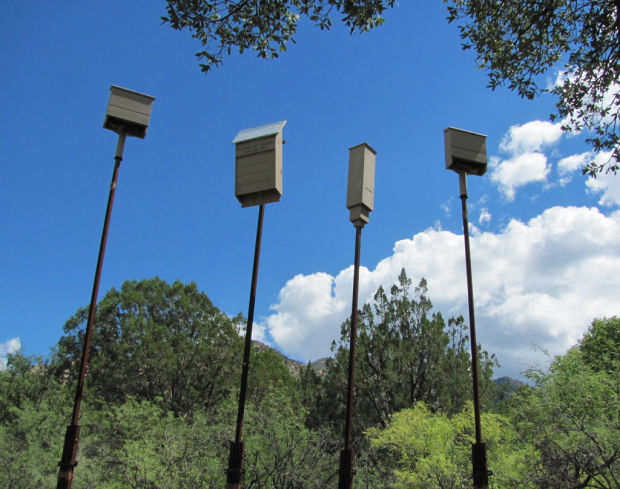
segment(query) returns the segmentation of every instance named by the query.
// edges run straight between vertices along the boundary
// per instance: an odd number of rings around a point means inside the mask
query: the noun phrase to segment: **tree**
[[[563,130],[579,132],[584,128],[593,131],[588,139],[595,151],[611,151],[610,160],[605,165],[591,161],[583,170],[593,176],[605,169],[617,172],[620,155],[620,89],[618,82],[620,75],[620,2],[614,0],[443,0],[448,4],[449,22],[458,21],[464,48],[476,50],[479,67],[489,72],[489,86],[493,89],[505,84],[521,96],[530,99],[543,92],[550,92],[557,96],[556,113],[551,116],[552,120],[561,119]],[[550,88],[540,87],[540,83],[547,83],[540,75],[560,65],[562,70],[557,84]]]
[[[158,398],[165,412],[169,410],[178,415],[186,415],[200,407],[209,409],[225,398],[235,385],[239,366],[238,356],[241,344],[233,321],[214,306],[205,294],[198,291],[195,283],[186,284],[176,281],[171,285],[157,278],[148,280],[124,282],[120,291],[111,289],[99,303],[94,325],[86,386],[93,397],[99,397],[108,402],[123,402],[129,395],[139,400],[153,400]],[[59,341],[53,365],[59,377],[67,376],[70,381],[75,378],[83,343],[83,329],[87,313],[86,309],[80,309],[64,326],[65,335]]]
[[[14,420],[19,410],[31,406],[36,410],[47,402],[62,402],[62,396],[68,394],[61,391],[50,372],[48,363],[42,357],[26,357],[20,352],[8,355],[7,369],[0,372],[0,423],[8,423]]]
[[[287,392],[292,397],[296,384],[296,380],[284,363],[282,354],[268,347],[258,348],[255,346],[250,362],[251,362],[248,381],[248,389],[249,397],[253,399],[258,403],[269,395],[272,390],[282,390]]]
[[[386,426],[393,413],[423,401],[434,411],[441,409],[451,413],[458,412],[471,397],[470,357],[468,347],[468,339],[462,317],[449,319],[447,325],[440,313],[432,312],[432,304],[427,295],[427,285],[423,278],[415,289],[403,268],[396,284],[391,288],[389,296],[381,286],[375,294],[373,303],[365,305],[359,315],[358,327],[354,414],[356,429],[359,434],[370,426]],[[342,324],[340,341],[331,348],[337,352],[334,359],[328,360],[327,371],[317,398],[314,419],[332,420],[334,428],[341,425],[344,411],[344,395],[347,378],[350,322]],[[497,362],[479,347],[480,355],[482,392],[492,395],[492,368]]]
[[[0,461],[0,487],[11,489],[29,489],[33,487],[49,487],[56,482],[57,470],[57,456],[62,438],[62,427],[65,422],[65,414],[59,406],[68,405],[70,393],[65,387],[56,383],[49,373],[46,363],[40,358],[25,357],[19,352],[9,355],[6,370],[0,372]]]
[[[394,485],[395,489],[471,489],[471,444],[474,440],[473,409],[471,402],[460,412],[451,417],[439,412],[434,413],[421,401],[412,407],[395,413],[387,427],[383,429],[371,428],[367,433],[373,449],[389,453],[393,470]],[[482,413],[482,422],[489,458],[489,467],[493,473],[491,480],[494,487],[524,489],[533,487],[526,476],[531,448],[519,442],[516,430],[505,417],[497,414]]]
[[[177,30],[188,29],[194,38],[200,41],[203,49],[195,55],[203,62],[199,65],[203,72],[208,72],[211,67],[221,65],[224,53],[230,54],[234,47],[241,53],[249,49],[255,50],[258,56],[264,58],[273,58],[278,57],[279,52],[285,51],[288,43],[293,42],[298,23],[303,16],[322,29],[330,29],[333,16],[341,15],[345,25],[353,32],[365,32],[383,23],[380,13],[396,4],[396,0],[195,0],[167,0],[167,16],[162,17],[162,21]]]
[[[99,410],[89,409],[84,417],[85,434],[81,443],[80,470],[76,472],[74,484],[77,489],[96,488],[104,489],[133,488],[165,489],[221,487],[222,474],[225,461],[225,442],[231,427],[226,427],[218,415],[195,412],[191,419],[184,419],[173,415],[171,411],[165,412],[154,402],[129,397],[121,404],[115,404]]]
[[[261,400],[260,404],[250,402],[246,423],[247,431],[245,437],[246,448],[245,479],[243,486],[248,489],[321,489],[332,486],[337,479],[337,456],[330,450],[331,440],[322,431],[312,431],[305,426],[306,408],[290,398],[290,393],[285,390],[273,390],[267,399]]]
[[[595,371],[599,371],[603,370],[609,373],[620,372],[620,318],[616,317],[606,319],[595,319],[579,343],[579,349],[583,355],[583,360]]]
[[[196,411],[189,420],[165,412],[154,402],[129,398],[124,403],[111,406],[104,410],[89,410],[84,422],[88,429],[82,444],[80,459],[81,470],[76,473],[76,488],[96,488],[107,489],[128,488],[170,489],[193,488],[222,488],[224,483],[224,471],[228,454],[227,443],[234,435],[234,427],[230,422],[236,411],[236,400],[231,397],[223,401],[212,412]],[[245,464],[244,487],[248,489],[320,489],[327,486],[336,473],[336,460],[324,451],[324,438],[304,426],[305,409],[292,401],[287,391],[274,389],[258,403],[251,399],[246,408],[245,439]]]
[[[572,488],[613,489],[620,487],[620,372],[617,355],[620,348],[620,339],[618,335],[618,319],[595,320],[578,346],[571,349],[565,355],[555,358],[547,372],[529,370],[528,375],[535,383],[535,387],[522,389],[512,399],[515,411],[514,421],[525,440],[534,445],[539,456],[539,462],[530,473],[538,487],[548,489]],[[615,363],[609,362],[611,357],[604,354],[608,351],[615,355]],[[602,352],[601,356],[591,356],[592,352]]]

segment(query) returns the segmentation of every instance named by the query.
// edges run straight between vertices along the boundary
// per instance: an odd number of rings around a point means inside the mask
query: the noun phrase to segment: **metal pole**
[[[244,414],[251,347],[251,340],[255,302],[262,233],[264,210],[264,204],[260,204],[255,247],[251,287],[249,307],[246,331],[244,352],[238,410],[235,440],[231,445],[231,449],[229,457],[229,467],[227,471],[227,476],[226,489],[239,489],[241,486],[241,479],[243,471],[244,444],[242,440],[244,418]]]
[[[71,422],[66,431],[62,456],[59,466],[57,489],[71,489],[74,469],[77,464],[76,460],[80,429],[78,422],[92,334],[92,330],[96,312],[98,291],[108,232],[120,164],[122,158],[126,134],[119,132],[116,150],[114,168],[100,245],[93,286],[81,360],[79,377],[76,390]]]
[[[472,447],[473,485],[474,489],[488,489],[488,474],[486,456],[486,445],[482,441],[480,413],[480,403],[479,386],[477,340],[476,339],[474,305],[471,261],[467,207],[466,200],[467,200],[466,173],[459,173],[460,195],[462,203],[462,214],[464,233],[466,267],[470,330],[470,335],[472,370],[473,392],[475,427],[475,442]]]
[[[340,456],[339,479],[338,489],[352,489],[352,484],[354,456],[352,446],[352,421],[354,389],[354,373],[355,367],[356,345],[358,306],[359,270],[360,262],[361,232],[363,224],[356,226],[356,237],[353,288],[350,340],[349,365],[347,393],[346,420],[344,434],[344,448],[341,452]]]

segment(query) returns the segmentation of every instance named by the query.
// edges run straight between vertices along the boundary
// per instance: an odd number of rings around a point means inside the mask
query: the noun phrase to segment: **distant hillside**
[[[497,392],[495,398],[496,403],[509,398],[520,386],[525,385],[524,383],[516,379],[509,377],[504,376],[493,380],[493,381],[497,388]]]
[[[252,340],[254,351],[269,350],[280,356],[292,375],[297,376],[300,374],[301,370],[305,368],[306,364],[289,358],[277,350],[259,341]],[[498,389],[496,402],[507,398],[525,383],[510,377],[504,376],[493,380]],[[311,362],[311,366],[319,373],[325,372],[326,368],[327,357],[324,357]]]
[[[516,379],[509,377],[504,376],[493,380],[493,381],[498,387],[506,390],[507,392],[511,393],[518,389],[522,385],[524,385],[524,383]]]
[[[326,363],[328,359],[329,358],[325,357],[312,362],[311,361],[311,366],[318,372],[323,374],[326,370]]]
[[[301,372],[306,366],[306,364],[289,358],[277,350],[259,341],[252,341],[254,351],[260,351],[269,350],[280,356],[292,375],[295,376],[299,376]],[[327,358],[321,358],[310,363],[311,365],[316,371],[321,373],[325,371]]]

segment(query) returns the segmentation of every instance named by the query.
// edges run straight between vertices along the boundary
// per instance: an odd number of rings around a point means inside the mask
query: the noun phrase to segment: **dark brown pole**
[[[231,449],[229,457],[229,467],[227,471],[227,476],[226,489],[239,489],[241,486],[241,481],[243,470],[244,444],[242,440],[244,418],[244,414],[251,347],[251,340],[257,283],[262,233],[264,210],[264,204],[260,204],[253,267],[251,287],[249,307],[246,331],[244,352],[238,410],[235,440],[231,445]]]
[[[356,237],[353,288],[350,340],[349,365],[347,393],[346,420],[344,434],[344,448],[341,452],[340,456],[339,479],[339,489],[351,489],[352,485],[354,455],[352,447],[352,424],[354,389],[354,373],[355,367],[356,345],[358,306],[359,270],[360,263],[361,231],[364,224],[356,225]]]
[[[459,173],[460,191],[461,194],[465,249],[466,270],[468,294],[472,370],[475,428],[475,442],[472,447],[473,485],[474,489],[488,489],[488,473],[486,457],[486,445],[482,441],[480,410],[480,405],[478,363],[477,341],[476,339],[474,305],[472,274],[470,249],[467,207],[466,202],[467,198],[466,177],[465,173]]]
[[[78,423],[82,397],[93,327],[96,311],[98,291],[108,232],[120,164],[122,157],[126,135],[121,132],[118,137],[114,168],[100,245],[87,322],[80,366],[80,372],[76,390],[71,422],[66,431],[62,456],[59,466],[57,489],[71,489],[74,469],[77,464],[76,459],[79,439],[80,427]]]

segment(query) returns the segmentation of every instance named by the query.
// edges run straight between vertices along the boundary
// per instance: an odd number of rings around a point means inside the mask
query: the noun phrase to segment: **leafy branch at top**
[[[480,68],[488,72],[490,89],[505,85],[523,97],[532,99],[541,93],[548,92],[557,96],[556,111],[550,119],[561,121],[563,130],[574,132],[589,131],[588,141],[598,154],[604,151],[607,161],[602,163],[594,158],[584,169],[584,173],[594,176],[605,170],[615,173],[619,169],[620,147],[620,14],[620,0],[443,0],[448,4],[449,22],[458,21],[464,49],[475,49]],[[551,68],[558,68],[562,69],[553,86],[540,87],[541,75]]]
[[[298,23],[302,17],[306,17],[321,29],[330,29],[332,24],[332,16],[341,15],[344,23],[352,32],[365,32],[383,23],[381,14],[384,10],[395,6],[396,0],[167,0],[167,15],[162,17],[162,21],[177,30],[188,29],[194,38],[200,41],[203,50],[195,54],[201,61],[200,66],[203,72],[208,72],[212,67],[222,65],[223,54],[230,54],[236,48],[241,53],[249,49],[256,51],[258,57],[269,59],[278,57],[280,52],[286,51],[288,42],[295,42],[294,38]]]

